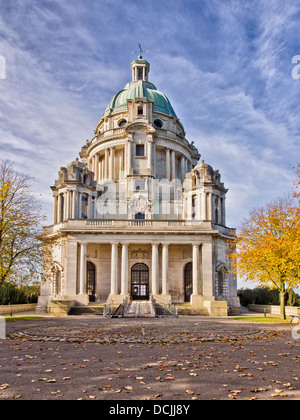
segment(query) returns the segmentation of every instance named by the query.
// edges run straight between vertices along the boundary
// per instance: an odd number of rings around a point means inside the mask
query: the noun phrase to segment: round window
[[[125,120],[121,120],[119,123],[119,127],[124,127],[127,123],[128,122],[124,119]]]
[[[164,127],[163,126],[163,124],[161,120],[157,119],[153,121],[155,122],[154,123],[155,127],[160,128]]]

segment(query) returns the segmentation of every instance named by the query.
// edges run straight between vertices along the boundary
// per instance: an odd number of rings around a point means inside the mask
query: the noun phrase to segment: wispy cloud
[[[299,20],[300,6],[293,2],[250,0],[229,0],[225,2],[220,0],[173,0],[171,8],[169,1],[77,0],[34,0],[9,2],[1,0],[0,31],[0,54],[7,59],[7,80],[0,80],[0,148],[1,160],[7,158],[16,161],[18,170],[34,176],[36,194],[40,193],[50,223],[52,215],[52,202],[50,186],[56,177],[59,168],[75,158],[87,138],[91,138],[95,127],[111,97],[131,79],[129,68],[139,41],[148,52],[145,56],[151,63],[150,80],[169,98],[187,133],[187,138],[196,142],[203,159],[219,170],[229,191],[227,201],[227,217],[230,225],[237,226],[250,209],[285,193],[291,187],[292,168],[299,159],[300,108],[299,95],[300,82],[291,77],[291,57],[300,53],[296,30]]]

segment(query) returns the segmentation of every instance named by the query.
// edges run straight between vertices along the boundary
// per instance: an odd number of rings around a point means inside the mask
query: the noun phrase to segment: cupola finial
[[[142,49],[141,43],[138,43],[139,49],[139,54],[138,59],[142,59],[143,58],[142,55],[144,52]]]

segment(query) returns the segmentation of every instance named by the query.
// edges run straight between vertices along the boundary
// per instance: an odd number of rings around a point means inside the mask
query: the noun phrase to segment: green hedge
[[[0,305],[15,304],[20,304],[37,303],[38,297],[40,293],[40,289],[39,286],[21,286],[19,287],[15,285],[8,283],[4,282],[0,287]]]
[[[250,304],[273,305],[280,305],[280,300],[279,291],[271,289],[267,287],[260,287],[253,289],[242,289],[238,290],[238,295],[240,298],[241,305],[246,307]],[[289,290],[286,295],[286,306],[300,306],[300,296],[291,290]]]

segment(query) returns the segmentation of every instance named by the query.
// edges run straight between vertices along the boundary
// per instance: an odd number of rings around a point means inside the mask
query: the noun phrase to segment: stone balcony
[[[236,230],[223,226],[212,224],[211,221],[185,220],[137,220],[103,219],[71,219],[69,220],[55,225],[49,226],[44,228],[46,234],[51,235],[60,232],[74,232],[97,233],[97,231],[120,232],[134,232],[136,233],[139,228],[144,232],[161,233],[167,232],[206,233],[220,233],[225,236],[231,237],[235,236]]]

